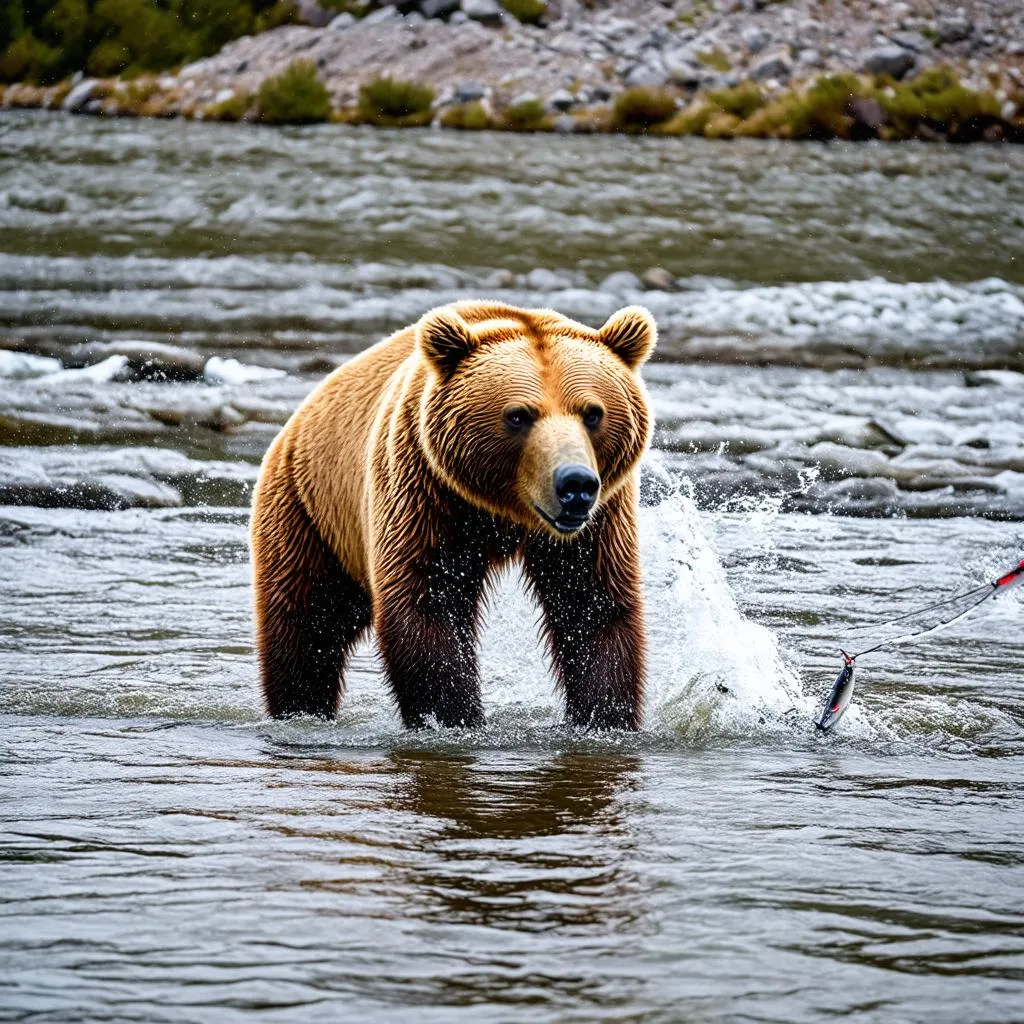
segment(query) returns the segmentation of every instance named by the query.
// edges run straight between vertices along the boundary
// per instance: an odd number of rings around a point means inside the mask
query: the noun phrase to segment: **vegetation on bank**
[[[218,52],[227,42],[244,35],[260,32],[296,20],[297,10],[294,0],[55,0],[0,0],[0,81],[52,84],[78,71],[100,77],[157,71],[174,67]]]
[[[606,132],[729,139],[746,137],[803,140],[846,139],[988,141],[1024,142],[1024,92],[1007,100],[965,86],[950,68],[936,67],[903,81],[853,74],[820,76],[813,82],[771,94],[752,82],[701,93],[685,103],[675,91],[639,87],[621,92],[610,106],[580,108],[569,112],[549,111],[539,99],[528,98],[507,106],[485,100],[437,107],[432,87],[383,76],[361,85],[356,106],[332,109],[332,99],[313,62],[299,58],[278,75],[265,80],[255,96],[244,90],[223,90],[214,101],[200,102],[176,87],[163,91],[152,78],[94,82],[85,111],[128,116],[182,116],[221,121],[249,120],[270,124],[302,124],[326,121],[396,127],[417,127],[433,124],[460,130]],[[67,80],[48,88],[18,84],[0,88],[0,102],[8,106],[59,106],[71,88]]]

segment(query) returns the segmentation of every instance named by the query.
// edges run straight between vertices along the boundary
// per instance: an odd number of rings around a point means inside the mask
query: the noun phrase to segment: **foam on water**
[[[784,662],[774,633],[743,615],[708,534],[709,521],[686,494],[673,487],[656,506],[641,508],[640,525],[648,639],[648,673],[645,736],[687,742],[742,738],[809,728],[814,702],[803,696],[795,671]],[[459,733],[461,740],[476,743],[540,742],[562,718],[561,702],[554,685],[549,660],[538,635],[538,609],[526,592],[518,569],[501,576],[490,595],[480,642],[480,667],[488,726],[474,737]],[[380,667],[367,644],[356,654],[349,691],[338,719],[347,741],[369,741],[379,731],[392,732],[397,725]]]

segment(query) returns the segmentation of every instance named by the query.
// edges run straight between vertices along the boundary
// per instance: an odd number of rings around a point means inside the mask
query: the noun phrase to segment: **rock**
[[[447,16],[458,10],[460,6],[460,0],[421,0],[419,7],[420,12],[427,18],[438,18]]]
[[[467,23],[469,19],[466,13],[462,9],[454,11],[449,18],[449,24],[455,26]]]
[[[362,19],[362,25],[369,25],[384,24],[401,20],[401,15],[397,8],[389,5],[378,9],[372,12]]]
[[[555,133],[565,135],[575,133],[577,126],[577,121],[570,115],[566,114],[562,114],[555,118],[553,124],[553,129]]]
[[[1006,370],[981,370],[965,372],[965,384],[969,387],[1004,387],[1016,389],[1024,389],[1024,373]]]
[[[641,279],[644,286],[650,290],[665,291],[672,290],[675,282],[673,276],[665,268],[655,266],[648,269],[641,275]]]
[[[755,80],[777,79],[784,80],[789,78],[792,68],[789,57],[783,50],[764,57],[751,67],[750,76]]]
[[[860,65],[863,70],[872,74],[888,75],[898,80],[903,78],[914,66],[916,62],[915,55],[910,51],[896,45],[890,45],[877,48],[867,51],[861,55]]]
[[[461,0],[461,10],[468,18],[486,25],[496,26],[502,24],[504,12],[498,0]]]
[[[963,15],[958,14],[939,18],[934,24],[934,33],[940,45],[959,42],[968,39],[974,32],[973,23]]]
[[[493,272],[484,279],[482,283],[484,288],[493,289],[508,289],[514,287],[515,283],[515,276],[512,272],[505,269],[500,269]]]
[[[550,96],[546,104],[550,109],[564,112],[569,110],[576,104],[576,97],[567,90],[563,89],[557,91]]]
[[[62,109],[68,112],[75,113],[81,112],[93,97],[99,83],[96,79],[85,79],[71,89],[61,105]]]
[[[806,67],[820,68],[824,66],[824,61],[820,52],[814,48],[807,48],[800,51],[797,56],[797,62]]]
[[[627,87],[662,87],[668,82],[668,72],[660,60],[652,61],[635,65],[625,76],[624,83]]]
[[[459,84],[455,90],[455,98],[458,103],[468,103],[477,101],[483,99],[486,93],[485,87],[476,82],[469,81]]]
[[[326,27],[335,18],[335,11],[323,7],[315,0],[294,0],[297,15],[300,22],[309,26],[319,28]]]
[[[345,30],[356,24],[357,20],[354,15],[349,12],[343,12],[332,19],[328,26],[328,30],[336,31]],[[241,67],[240,71],[245,69]]]
[[[184,348],[160,343],[137,340],[125,340],[109,342],[92,342],[79,345],[72,349],[67,361],[69,368],[76,369],[95,366],[113,358],[124,358],[120,379],[167,381],[193,381],[203,379],[205,360],[201,354]]]
[[[545,268],[536,268],[526,275],[523,283],[527,288],[538,291],[552,291],[563,290],[569,287],[569,282],[559,275]]]
[[[690,49],[684,48],[679,50],[669,52],[663,56],[663,62],[670,82],[687,89],[695,89],[699,87],[702,69],[696,62]]]
[[[742,34],[742,40],[749,53],[756,54],[764,50],[770,41],[770,35],[759,26],[753,25],[747,27]]]
[[[886,119],[884,109],[876,99],[857,96],[850,101],[849,111],[855,122],[875,133],[884,124]]]
[[[621,294],[643,290],[643,283],[637,275],[628,271],[618,271],[608,275],[598,286],[600,291]]]
[[[920,32],[912,31],[893,32],[889,37],[894,44],[919,54],[927,52],[933,49],[932,45]]]

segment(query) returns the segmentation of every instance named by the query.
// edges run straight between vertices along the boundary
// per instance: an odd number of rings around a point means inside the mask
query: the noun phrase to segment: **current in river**
[[[812,718],[841,663],[836,648],[857,629],[991,578],[1024,556],[1024,151],[1008,148],[569,138],[327,128],[291,129],[79,118],[3,111],[0,127],[0,1020],[168,1022],[364,1020],[406,1022],[1012,1021],[1024,1014],[1024,616],[1013,596],[920,645],[879,652],[861,666],[855,704],[831,735],[816,735]],[[651,670],[645,730],[636,735],[588,736],[565,732],[531,605],[514,573],[502,579],[484,630],[481,659],[488,726],[476,732],[401,730],[370,642],[357,652],[337,722],[269,722],[260,709],[252,642],[247,507],[261,454],[292,409],[329,369],[436,304],[472,295],[555,308],[594,325],[625,303],[645,302],[661,324],[660,356],[644,370],[659,427],[646,466],[641,526]],[[649,288],[639,276],[654,265],[669,271],[668,286]],[[139,364],[137,346],[163,352],[159,367]]]

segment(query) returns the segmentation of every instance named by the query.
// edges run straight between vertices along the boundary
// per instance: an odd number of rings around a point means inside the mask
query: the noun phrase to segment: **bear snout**
[[[596,473],[587,466],[580,464],[560,465],[553,473],[553,488],[555,496],[561,508],[560,517],[585,519],[594,505],[600,488],[600,480]]]

